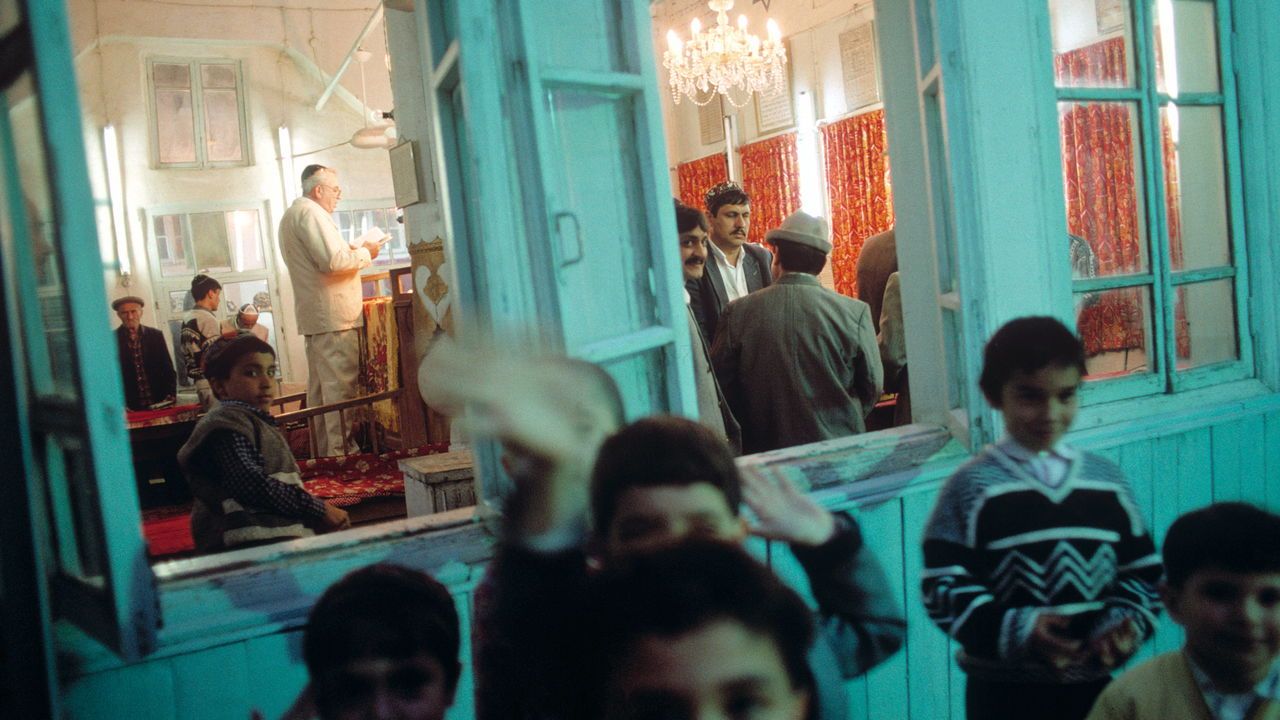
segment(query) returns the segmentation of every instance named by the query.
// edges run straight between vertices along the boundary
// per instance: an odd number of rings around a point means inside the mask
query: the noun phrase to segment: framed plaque
[[[705,105],[698,107],[698,120],[700,141],[702,145],[711,145],[725,140],[724,130],[722,98],[717,92],[711,101]]]
[[[874,21],[870,21],[839,34],[839,45],[846,103],[846,111],[850,112],[880,101],[879,74],[874,25]]]
[[[423,201],[416,145],[416,141],[408,140],[388,149],[396,207],[403,208]]]

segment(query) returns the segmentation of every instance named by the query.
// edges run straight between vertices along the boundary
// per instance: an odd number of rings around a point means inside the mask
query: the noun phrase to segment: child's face
[[[439,660],[424,653],[405,659],[394,659],[382,657],[360,659],[348,663],[325,677],[316,689],[324,720],[363,720],[367,718],[382,718],[398,720],[440,720],[453,702],[453,688],[449,687],[445,671]]]
[[[1280,573],[1245,573],[1209,568],[1194,572],[1179,589],[1164,587],[1165,601],[1171,617],[1185,629],[1187,651],[1224,692],[1242,692],[1251,688],[1263,679],[1280,652]]]
[[[734,513],[721,491],[709,483],[696,483],[688,486],[675,485],[629,488],[618,497],[616,513],[606,537],[606,550],[609,555],[616,556],[667,544],[689,536],[720,539],[732,542],[742,542],[746,533],[745,521]]]
[[[643,637],[623,660],[611,683],[613,690],[607,714],[608,720],[648,720],[655,717],[673,720],[800,720],[805,716],[808,704],[808,692],[793,687],[780,653],[771,639],[731,620],[721,620],[704,625],[676,638]]]
[[[1078,388],[1082,379],[1079,370],[1073,366],[1047,366],[1031,373],[1016,371],[1002,387],[997,409],[1002,411],[1007,433],[1020,444],[1029,450],[1037,452],[1051,448],[1070,428],[1078,408]]]
[[[229,377],[225,379],[211,379],[210,384],[217,397],[224,400],[230,399],[246,403],[264,411],[268,411],[276,392],[275,374],[276,370],[276,361],[274,356],[268,353],[247,353],[239,359],[233,367]]]

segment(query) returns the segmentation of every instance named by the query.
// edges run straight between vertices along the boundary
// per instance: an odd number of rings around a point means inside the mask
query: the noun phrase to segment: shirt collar
[[[1265,701],[1280,702],[1280,660],[1274,660],[1268,674],[1247,693],[1225,693],[1217,690],[1208,674],[1202,670],[1191,656],[1184,652],[1194,678],[1212,711],[1217,712],[1217,708],[1234,698],[1244,695],[1250,696],[1253,700],[1245,710],[1260,700]]]
[[[1038,452],[1029,449],[1023,446],[1010,436],[1006,435],[996,445],[1011,458],[1020,462],[1029,462],[1036,458],[1057,458],[1073,462],[1078,456],[1078,452],[1060,440],[1047,450]]]
[[[275,418],[271,414],[245,402],[229,399],[218,401],[222,404],[237,408],[242,408],[253,413],[261,419],[271,424],[275,425]]]
[[[707,244],[710,250],[715,256],[718,261],[732,268],[734,266],[729,263],[725,254],[715,243],[708,239]],[[745,250],[743,250],[742,254],[739,255],[739,261],[738,266],[741,266],[741,261]]]

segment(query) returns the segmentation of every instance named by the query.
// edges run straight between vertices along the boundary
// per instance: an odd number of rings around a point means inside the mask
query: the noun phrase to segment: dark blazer
[[[152,404],[176,395],[176,372],[163,334],[159,329],[141,326],[141,342],[143,369],[150,386]],[[116,330],[119,360],[123,379],[126,407],[131,410],[142,410],[148,408],[140,397],[137,376],[128,347],[127,330],[122,326]]]
[[[691,297],[691,306],[707,343],[713,343],[720,315],[729,301],[715,253],[709,250],[703,275],[699,281],[685,283]],[[754,292],[769,286],[772,282],[771,268],[772,254],[767,248],[754,243],[745,243],[743,247],[744,253],[744,271],[749,292]]]
[[[858,298],[868,304],[876,333],[880,331],[882,304],[888,279],[891,274],[898,271],[898,260],[896,252],[896,238],[894,230],[890,230],[870,237],[865,241],[858,258],[856,272]]]

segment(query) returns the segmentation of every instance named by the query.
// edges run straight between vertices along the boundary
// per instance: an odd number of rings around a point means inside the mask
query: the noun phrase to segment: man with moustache
[[[771,284],[772,253],[759,245],[747,242],[750,219],[750,198],[739,184],[726,181],[713,187],[704,196],[710,223],[709,230],[710,246],[703,277],[695,283],[687,283],[692,297],[692,308],[708,343],[714,341],[721,313],[728,303]]]
[[[731,411],[712,370],[708,344],[702,333],[691,305],[691,295],[686,288],[685,296],[692,350],[699,421],[727,442],[737,455],[741,450],[741,429]],[[675,200],[675,208],[677,229],[679,236],[680,254],[686,287],[697,284],[704,276],[708,253],[708,223],[702,212]]]

